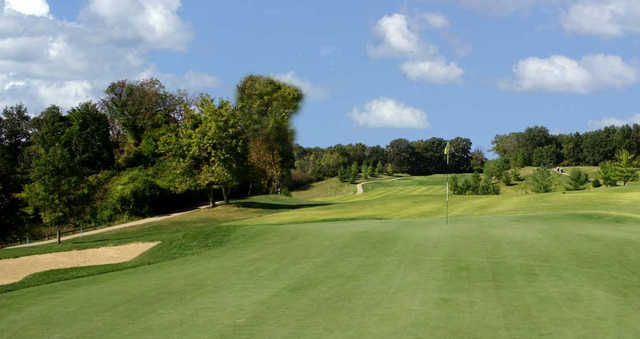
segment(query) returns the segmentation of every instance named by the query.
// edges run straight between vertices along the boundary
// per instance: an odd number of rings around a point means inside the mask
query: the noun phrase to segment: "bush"
[[[579,169],[572,169],[569,174],[569,183],[567,187],[566,185],[566,190],[570,191],[583,190],[586,183],[588,183],[589,179],[588,175],[584,173]]]
[[[103,200],[99,204],[97,210],[97,218],[99,223],[107,223],[115,220],[121,216],[147,217],[156,213],[162,204],[162,200],[167,197],[169,192],[161,187],[142,169],[134,169],[125,172],[111,180],[107,186]]]
[[[602,185],[599,179],[597,178],[595,178],[592,182],[592,187],[595,188],[601,187]]]
[[[294,189],[298,189],[302,188],[307,187],[312,183],[314,182],[314,178],[312,177],[308,174],[298,170],[293,170],[291,174],[291,188]]]
[[[514,181],[516,181],[520,182],[524,180],[522,177],[518,168],[514,168],[512,171],[512,174],[511,174]]]
[[[617,184],[617,180],[615,176],[615,169],[614,165],[610,162],[605,162],[600,164],[600,168],[598,173],[603,184],[609,187],[618,185]]]
[[[501,179],[503,183],[507,186],[511,186],[512,184],[512,178],[509,172],[504,172]]]
[[[536,193],[544,193],[551,192],[552,188],[552,174],[550,170],[543,167],[538,167],[534,172],[531,177],[531,186],[532,184],[531,190]]]

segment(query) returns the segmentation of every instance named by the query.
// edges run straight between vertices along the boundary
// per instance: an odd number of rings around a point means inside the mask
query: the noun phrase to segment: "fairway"
[[[34,276],[0,294],[0,338],[60,337],[218,337],[316,337],[362,338],[367,337],[496,338],[604,338],[636,338],[640,335],[640,236],[638,221],[638,186],[564,194],[560,192],[538,195],[511,192],[497,197],[455,197],[451,205],[452,217],[449,225],[444,224],[442,176],[434,176],[377,183],[365,187],[365,194],[356,196],[350,190],[332,189],[343,193],[310,201],[298,198],[258,197],[214,210],[202,211],[167,221],[67,242],[66,249],[153,240],[163,242],[128,265],[55,271]],[[57,250],[53,245],[38,248],[0,251],[2,258]]]

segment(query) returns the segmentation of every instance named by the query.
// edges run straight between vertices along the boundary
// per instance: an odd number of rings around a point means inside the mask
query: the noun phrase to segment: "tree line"
[[[443,173],[465,173],[472,172],[474,168],[482,168],[486,159],[481,150],[472,151],[472,141],[467,138],[458,137],[450,140],[453,151],[450,156],[450,161],[448,166],[442,152],[448,141],[441,138],[431,138],[424,140],[409,141],[403,138],[395,139],[384,147],[378,146],[368,146],[361,143],[344,145],[340,144],[325,148],[316,147],[312,148],[305,148],[297,144],[294,151],[295,159],[294,183],[300,186],[322,179],[339,176],[345,181],[352,181],[354,174],[362,173],[363,177],[385,174],[401,173],[413,175],[427,175]]]
[[[22,104],[4,108],[0,122],[0,242],[20,238],[46,225],[59,231],[65,226],[105,224],[134,217],[142,217],[194,204],[207,198],[212,207],[220,196],[227,202],[233,194],[283,193],[291,184],[291,171],[294,166],[294,132],[290,120],[298,112],[304,96],[299,89],[268,77],[249,75],[237,85],[235,103],[205,95],[193,97],[183,92],[170,92],[156,79],[137,81],[120,81],[110,84],[99,101],[81,103],[64,113],[60,107],[51,106],[32,118]]]
[[[633,154],[640,154],[640,125],[635,125],[611,126],[583,133],[576,133],[552,135],[546,127],[538,126],[530,127],[521,132],[515,132],[503,135],[496,135],[492,142],[492,151],[501,157],[508,159],[514,167],[535,166],[545,166],[550,167],[558,165],[567,166],[577,166],[584,165],[597,166],[606,161],[615,160],[616,152],[623,149]]]

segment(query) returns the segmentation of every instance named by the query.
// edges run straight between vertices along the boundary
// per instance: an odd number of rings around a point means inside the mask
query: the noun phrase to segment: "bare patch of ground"
[[[35,255],[9,259],[0,260],[0,285],[18,282],[27,276],[35,273],[49,270],[76,267],[112,264],[124,262],[131,260],[158,244],[160,242],[147,242],[143,243],[133,243],[124,245],[82,250],[78,250],[45,254]]]

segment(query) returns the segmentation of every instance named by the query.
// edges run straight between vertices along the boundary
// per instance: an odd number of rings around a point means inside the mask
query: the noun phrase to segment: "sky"
[[[300,87],[306,96],[303,108],[294,120],[297,142],[308,147],[361,142],[371,145],[384,145],[396,138],[415,139],[469,137],[477,148],[489,150],[493,136],[543,124],[553,133],[581,132],[609,125],[640,122],[640,60],[640,0],[364,0],[342,1],[270,0],[205,1],[155,0],[0,0],[0,107],[23,102],[34,115],[52,103],[67,109],[85,100],[97,100],[110,82],[122,79],[158,78],[171,90],[184,89],[194,94],[202,93],[233,100],[236,84],[247,74],[263,74]]]

